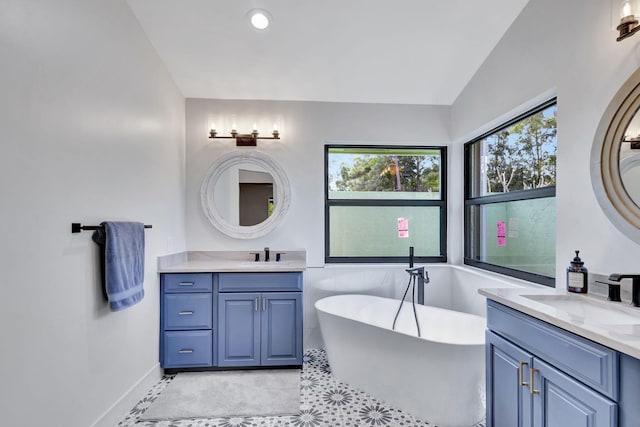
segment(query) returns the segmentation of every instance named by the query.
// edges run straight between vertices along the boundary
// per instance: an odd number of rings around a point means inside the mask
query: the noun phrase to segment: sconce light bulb
[[[633,13],[631,4],[629,0],[624,0],[622,5],[621,12],[621,18],[630,17],[628,16],[633,16]]]
[[[216,129],[215,124],[216,123],[211,123],[210,130],[214,130]]]
[[[278,131],[278,127],[277,123],[274,123],[273,127],[273,131]]]
[[[252,130],[255,132],[257,131],[257,126],[255,122],[254,121]]]

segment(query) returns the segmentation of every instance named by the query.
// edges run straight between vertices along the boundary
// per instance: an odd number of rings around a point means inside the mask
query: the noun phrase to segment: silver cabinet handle
[[[539,372],[539,369],[535,368],[530,368],[530,378],[529,387],[530,393],[531,395],[540,393],[540,390],[536,390],[534,386],[534,376],[535,372]]]
[[[181,315],[193,315],[194,313],[194,311],[180,311],[179,314],[179,315],[183,316]]]
[[[179,286],[194,286],[194,282],[181,282],[180,281]]]
[[[266,297],[263,297],[262,302],[262,310],[263,312],[266,311]]]
[[[260,298],[256,297],[254,300],[254,309],[257,313],[258,309],[258,299]]]
[[[519,380],[520,386],[529,386],[529,383],[524,381],[523,380],[523,375],[524,367],[527,366],[528,368],[528,362],[522,361],[520,361],[519,364]]]
[[[194,352],[194,350],[192,349],[182,349],[178,351],[178,353],[183,354],[190,354]]]

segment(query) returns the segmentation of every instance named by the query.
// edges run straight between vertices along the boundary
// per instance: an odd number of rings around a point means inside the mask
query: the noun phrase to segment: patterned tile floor
[[[166,421],[140,421],[140,416],[160,394],[175,376],[164,376],[136,405],[118,425],[120,427],[271,427],[282,426],[305,427],[363,427],[367,426],[374,427],[381,426],[398,427],[402,426],[419,427],[425,426],[436,427],[424,421],[419,420],[358,390],[336,380],[331,374],[325,352],[317,349],[310,349],[305,353],[303,369],[301,373],[301,412],[294,416],[238,417],[216,418],[196,418]],[[485,423],[480,423],[473,427],[485,427]]]

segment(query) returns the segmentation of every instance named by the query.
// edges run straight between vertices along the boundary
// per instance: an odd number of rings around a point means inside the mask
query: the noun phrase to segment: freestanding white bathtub
[[[397,322],[396,330],[392,330],[393,319],[401,301],[381,297],[362,295],[337,295],[318,300],[315,305],[319,319],[321,332],[332,373],[336,378],[408,413],[438,426],[470,427],[484,418],[485,411],[484,366],[484,351],[486,320],[480,316],[429,306],[416,305],[422,338],[418,337],[411,303],[405,302]]]

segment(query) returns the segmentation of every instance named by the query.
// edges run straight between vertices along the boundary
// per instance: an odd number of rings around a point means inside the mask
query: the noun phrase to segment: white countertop
[[[264,262],[264,250],[256,250],[254,251],[190,251],[158,257],[158,273],[219,272],[300,272],[306,270],[306,250],[270,250],[271,261]],[[253,261],[253,252],[259,252],[261,261],[257,262]],[[281,261],[275,261],[277,253],[283,253]]]
[[[479,289],[479,293],[489,299],[576,334],[613,349],[640,359],[640,308],[631,307],[628,301],[618,302],[607,301],[606,297],[592,294],[587,295],[573,294],[554,289],[524,288],[498,288],[494,289]],[[617,314],[622,314],[626,317],[626,321],[620,324],[605,324],[600,322],[526,297],[528,295],[549,295],[552,300],[554,296],[560,299],[568,297],[611,312],[611,318],[615,319]],[[633,321],[637,315],[637,324]]]

